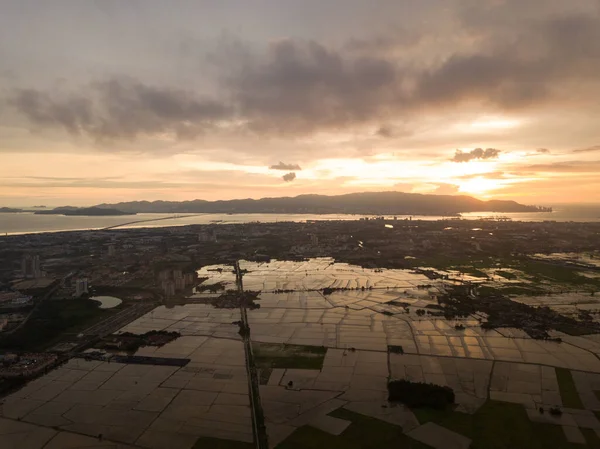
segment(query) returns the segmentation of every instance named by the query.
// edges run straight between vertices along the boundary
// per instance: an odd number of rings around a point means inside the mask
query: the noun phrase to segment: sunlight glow
[[[501,187],[499,180],[487,179],[479,177],[472,179],[460,183],[460,192],[465,193],[479,195],[484,195],[491,191],[496,190]]]
[[[482,129],[486,130],[493,129],[507,129],[514,128],[520,125],[520,120],[502,119],[488,119],[484,120],[476,121],[470,124],[470,127],[474,129]]]
[[[499,131],[513,129],[522,126],[524,121],[519,119],[503,117],[482,117],[473,121],[457,123],[454,127],[457,131],[464,133],[479,133]]]

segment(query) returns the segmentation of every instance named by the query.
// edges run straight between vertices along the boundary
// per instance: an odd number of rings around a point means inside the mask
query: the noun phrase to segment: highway
[[[109,226],[109,227],[102,228],[99,230],[108,230],[135,224],[167,220],[192,217],[201,215],[205,214],[191,214],[189,215],[176,215],[172,216],[153,219],[149,219],[133,221],[116,225]]]

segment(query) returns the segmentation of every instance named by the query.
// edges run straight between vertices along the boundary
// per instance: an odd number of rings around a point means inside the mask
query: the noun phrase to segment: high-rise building
[[[42,277],[42,273],[40,263],[40,259],[38,255],[24,254],[22,261],[22,271],[23,277],[28,278],[38,278]]]
[[[161,286],[164,293],[167,298],[171,297],[175,295],[175,282],[172,280],[163,280]]]
[[[176,277],[174,280],[175,285],[175,289],[178,291],[180,290],[184,290],[186,285],[185,282],[185,278],[183,277]]]
[[[214,231],[205,231],[198,234],[198,241],[203,242],[217,242],[218,238],[218,236],[216,230],[212,230]]]
[[[75,296],[78,297],[88,293],[88,279],[86,278],[80,278],[76,280],[75,285]]]

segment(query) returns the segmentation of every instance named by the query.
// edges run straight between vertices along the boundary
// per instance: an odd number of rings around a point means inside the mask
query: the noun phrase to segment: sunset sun
[[[487,179],[480,177],[461,182],[459,185],[459,192],[464,193],[471,194],[481,196],[488,196],[492,192],[502,187],[498,181],[498,180]]]

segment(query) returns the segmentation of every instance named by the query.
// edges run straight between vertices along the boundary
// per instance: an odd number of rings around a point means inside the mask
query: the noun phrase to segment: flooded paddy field
[[[457,405],[451,418],[477,420],[489,409],[519,410],[528,427],[551,429],[565,447],[600,431],[600,334],[572,336],[550,329],[551,340],[532,339],[524,330],[511,327],[483,329],[487,314],[475,311],[459,318],[446,318],[438,300],[449,285],[473,285],[481,282],[481,287],[504,288],[515,283],[533,282],[521,269],[498,268],[479,276],[439,270],[433,279],[422,271],[368,269],[323,258],[304,261],[240,262],[244,290],[259,291],[256,308],[245,309],[254,359],[248,360],[239,323],[244,318],[241,308],[217,308],[201,302],[202,298],[218,298],[220,293],[198,292],[185,304],[160,306],[117,331],[141,335],[149,331],[177,332],[181,336],[161,346],[140,347],[134,355],[191,360],[183,367],[124,364],[94,360],[73,359],[4,399],[1,410],[0,443],[16,432],[44,442],[32,447],[69,447],[62,441],[82,439],[89,447],[109,442],[120,448],[192,449],[199,442],[218,442],[229,448],[253,447],[252,407],[258,401],[271,448],[302,447],[303,438],[309,438],[314,447],[331,447],[358,431],[373,439],[381,434],[360,425],[368,418],[399,433],[403,440],[423,448],[442,448],[449,442],[465,449],[475,437],[449,421],[387,402],[387,381],[401,379],[452,387]],[[545,295],[511,295],[513,301],[536,307],[547,307],[575,318],[583,310],[594,312],[598,297],[571,292]],[[232,266],[206,266],[197,273],[205,285],[221,284],[223,290],[236,290],[236,277]],[[248,366],[253,363],[260,379],[255,398],[248,375]],[[561,408],[561,416],[539,413],[554,407]]]

